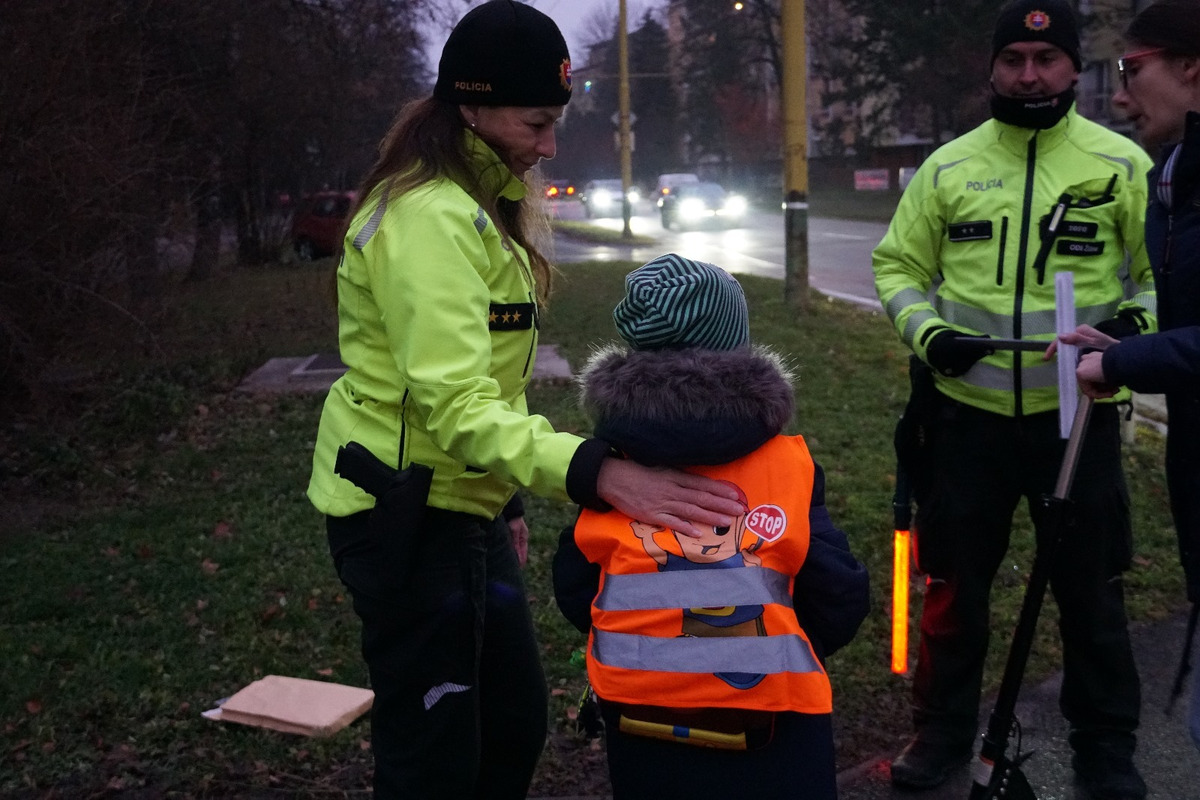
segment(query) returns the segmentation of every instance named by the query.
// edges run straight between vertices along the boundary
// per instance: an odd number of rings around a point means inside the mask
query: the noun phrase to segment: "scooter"
[[[1015,708],[1055,555],[1069,523],[1069,497],[1093,401],[1086,396],[1081,397],[1076,408],[1054,492],[1042,498],[1047,523],[1037,528],[1037,545],[1034,560],[997,698],[977,760],[972,768],[972,784],[968,800],[1038,800],[1021,768],[1033,751],[1022,753],[1020,747],[1020,728],[1015,716]],[[1007,754],[1008,740],[1015,733],[1017,737],[1016,754],[1010,759]]]

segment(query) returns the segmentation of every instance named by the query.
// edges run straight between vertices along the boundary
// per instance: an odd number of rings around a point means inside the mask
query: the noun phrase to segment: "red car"
[[[572,199],[575,197],[576,190],[574,186],[571,182],[563,180],[555,180],[549,182],[546,187],[545,192],[547,199],[553,200]]]
[[[331,255],[340,249],[345,220],[356,198],[356,191],[323,191],[307,196],[297,209],[293,218],[292,231],[293,244],[297,257],[304,262]]]

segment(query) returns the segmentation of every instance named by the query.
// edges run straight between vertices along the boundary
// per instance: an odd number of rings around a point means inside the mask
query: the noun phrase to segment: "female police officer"
[[[606,442],[554,431],[545,418],[528,413],[525,397],[536,351],[538,314],[547,297],[550,266],[531,238],[534,219],[522,178],[529,169],[555,153],[554,127],[571,95],[570,61],[565,42],[553,20],[521,2],[493,0],[472,10],[455,26],[443,50],[434,95],[404,109],[382,143],[380,157],[363,182],[337,273],[340,354],[349,371],[332,387],[322,415],[308,495],[326,518],[331,553],[363,624],[362,646],[375,694],[372,722],[376,796],[523,798],[546,735],[546,690],[514,545],[523,558],[526,530],[520,511],[508,505],[518,487],[596,508],[609,504],[657,524],[698,532],[697,524],[726,524],[740,509],[730,490],[710,480],[613,458]],[[427,498],[398,520],[372,519],[373,498],[334,473],[337,449],[354,440],[389,464],[431,466]]]

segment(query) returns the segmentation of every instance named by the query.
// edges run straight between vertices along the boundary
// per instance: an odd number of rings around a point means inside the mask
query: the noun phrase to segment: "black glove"
[[[993,348],[984,343],[972,341],[966,341],[963,337],[990,338],[985,336],[978,336],[951,329],[946,329],[934,335],[926,347],[926,360],[935,371],[949,377],[957,377],[965,373],[980,359],[995,352]]]
[[[516,518],[523,517],[525,514],[524,504],[521,495],[518,493],[513,495],[504,508],[501,515],[506,522],[509,522]]]
[[[1114,317],[1103,320],[1095,324],[1094,328],[1098,331],[1116,339],[1124,339],[1141,333],[1143,327],[1139,322],[1139,313],[1127,310],[1120,312]]]

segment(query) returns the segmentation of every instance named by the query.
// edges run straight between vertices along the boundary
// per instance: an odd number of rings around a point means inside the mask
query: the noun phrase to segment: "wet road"
[[[784,275],[785,245],[783,215],[752,210],[738,228],[686,231],[664,230],[650,205],[645,203],[630,223],[635,234],[655,238],[655,244],[637,246],[596,244],[558,235],[555,241],[555,260],[560,264],[593,260],[624,260],[646,262],[668,251],[716,264],[732,272],[782,279]],[[816,217],[809,217],[809,284],[823,293],[873,308],[878,308],[871,269],[871,252],[886,231],[886,224]],[[557,217],[566,220],[585,221],[579,203],[563,202],[552,206]],[[619,231],[622,224],[620,219],[598,219],[589,223],[598,226]]]

